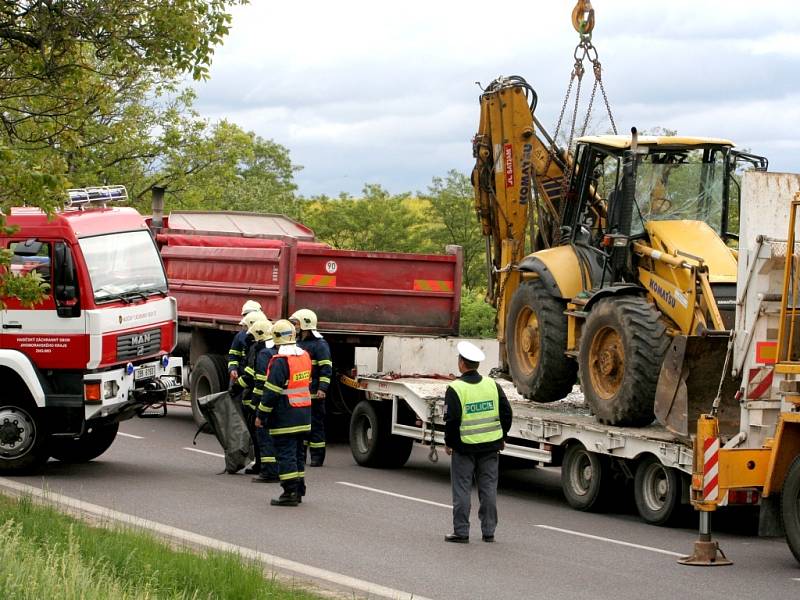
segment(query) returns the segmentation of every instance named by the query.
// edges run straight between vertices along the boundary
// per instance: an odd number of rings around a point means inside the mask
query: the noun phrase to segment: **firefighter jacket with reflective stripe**
[[[258,417],[265,423],[271,436],[311,432],[311,398],[309,386],[312,368],[310,356],[305,352],[296,355],[277,354],[270,359],[267,369],[267,376],[261,401],[258,407]]]
[[[501,387],[491,378],[483,377],[476,371],[468,371],[449,385],[445,395],[445,444],[458,452],[467,453],[476,453],[499,450],[503,439],[511,426],[512,416],[511,407]]]
[[[267,379],[267,368],[272,357],[276,355],[277,351],[276,347],[267,348],[263,347],[257,352],[254,369],[254,384],[252,390],[252,402],[253,408],[258,407],[262,400],[265,386]]]
[[[233,389],[241,388],[242,392],[241,398],[244,405],[253,408],[258,405],[258,399],[254,399],[255,385],[257,381],[256,373],[257,367],[257,357],[264,349],[265,344],[263,341],[255,342],[251,336],[247,341],[250,342],[246,350],[246,358],[243,362],[239,377],[233,385]]]
[[[326,392],[330,384],[332,373],[332,364],[330,348],[326,340],[322,338],[311,337],[298,341],[297,345],[309,354],[312,362],[312,376],[310,389],[313,396],[319,390]]]
[[[236,333],[233,339],[228,355],[228,372],[235,371],[240,375],[242,374],[247,352],[247,332],[243,330]]]

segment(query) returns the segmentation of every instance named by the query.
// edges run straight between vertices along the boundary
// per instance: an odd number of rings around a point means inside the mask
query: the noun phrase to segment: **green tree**
[[[214,46],[220,43],[229,30],[230,17],[228,8],[245,0],[84,0],[16,0],[0,4],[0,209],[21,202],[51,210],[61,200],[65,188],[102,164],[122,164],[125,153],[147,151],[134,145],[141,141],[142,129],[135,126],[143,109],[139,100],[147,94],[171,90],[172,82],[186,73],[198,80],[207,77]],[[8,284],[6,273],[0,280],[4,292],[29,298],[40,287],[33,278]],[[8,266],[9,253],[0,255],[0,266]],[[110,148],[117,148],[117,157],[112,159]]]
[[[336,200],[324,196],[315,198],[307,204],[302,221],[314,230],[318,238],[337,248],[372,251],[417,252],[424,242],[424,225],[407,205],[408,194],[392,195],[378,184],[366,184],[363,190],[363,197],[357,199],[342,193]]]
[[[437,246],[456,244],[462,246],[464,255],[463,274],[463,285],[469,290],[485,288],[486,284],[485,265],[485,245],[474,207],[474,193],[469,177],[455,170],[450,170],[444,178],[435,177],[426,194],[419,194],[421,198],[427,199],[429,203],[427,214],[429,221],[429,234]]]

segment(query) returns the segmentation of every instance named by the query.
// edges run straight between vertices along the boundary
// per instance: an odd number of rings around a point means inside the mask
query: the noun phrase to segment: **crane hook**
[[[572,21],[574,29],[582,36],[590,36],[594,26],[595,22],[594,10],[591,5],[591,0],[578,0],[572,12]]]

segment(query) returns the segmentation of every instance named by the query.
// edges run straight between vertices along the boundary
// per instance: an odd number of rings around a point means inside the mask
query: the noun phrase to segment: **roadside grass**
[[[29,497],[12,498],[0,495],[0,595],[5,600],[53,598],[97,600],[116,599],[234,599],[313,600],[321,597],[263,575],[264,566],[229,553],[172,548],[148,533],[120,527],[96,527],[47,507],[34,504]]]

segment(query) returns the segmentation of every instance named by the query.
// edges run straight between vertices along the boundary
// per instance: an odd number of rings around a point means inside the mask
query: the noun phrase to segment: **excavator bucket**
[[[729,334],[711,334],[703,336],[675,336],[662,365],[657,387],[654,410],[657,420],[669,430],[677,435],[688,439],[699,416],[710,412],[718,390],[723,371],[729,338]],[[718,414],[720,434],[725,437],[733,435],[739,430],[740,414],[739,403],[736,397],[740,382],[732,377],[729,370],[724,377]]]

